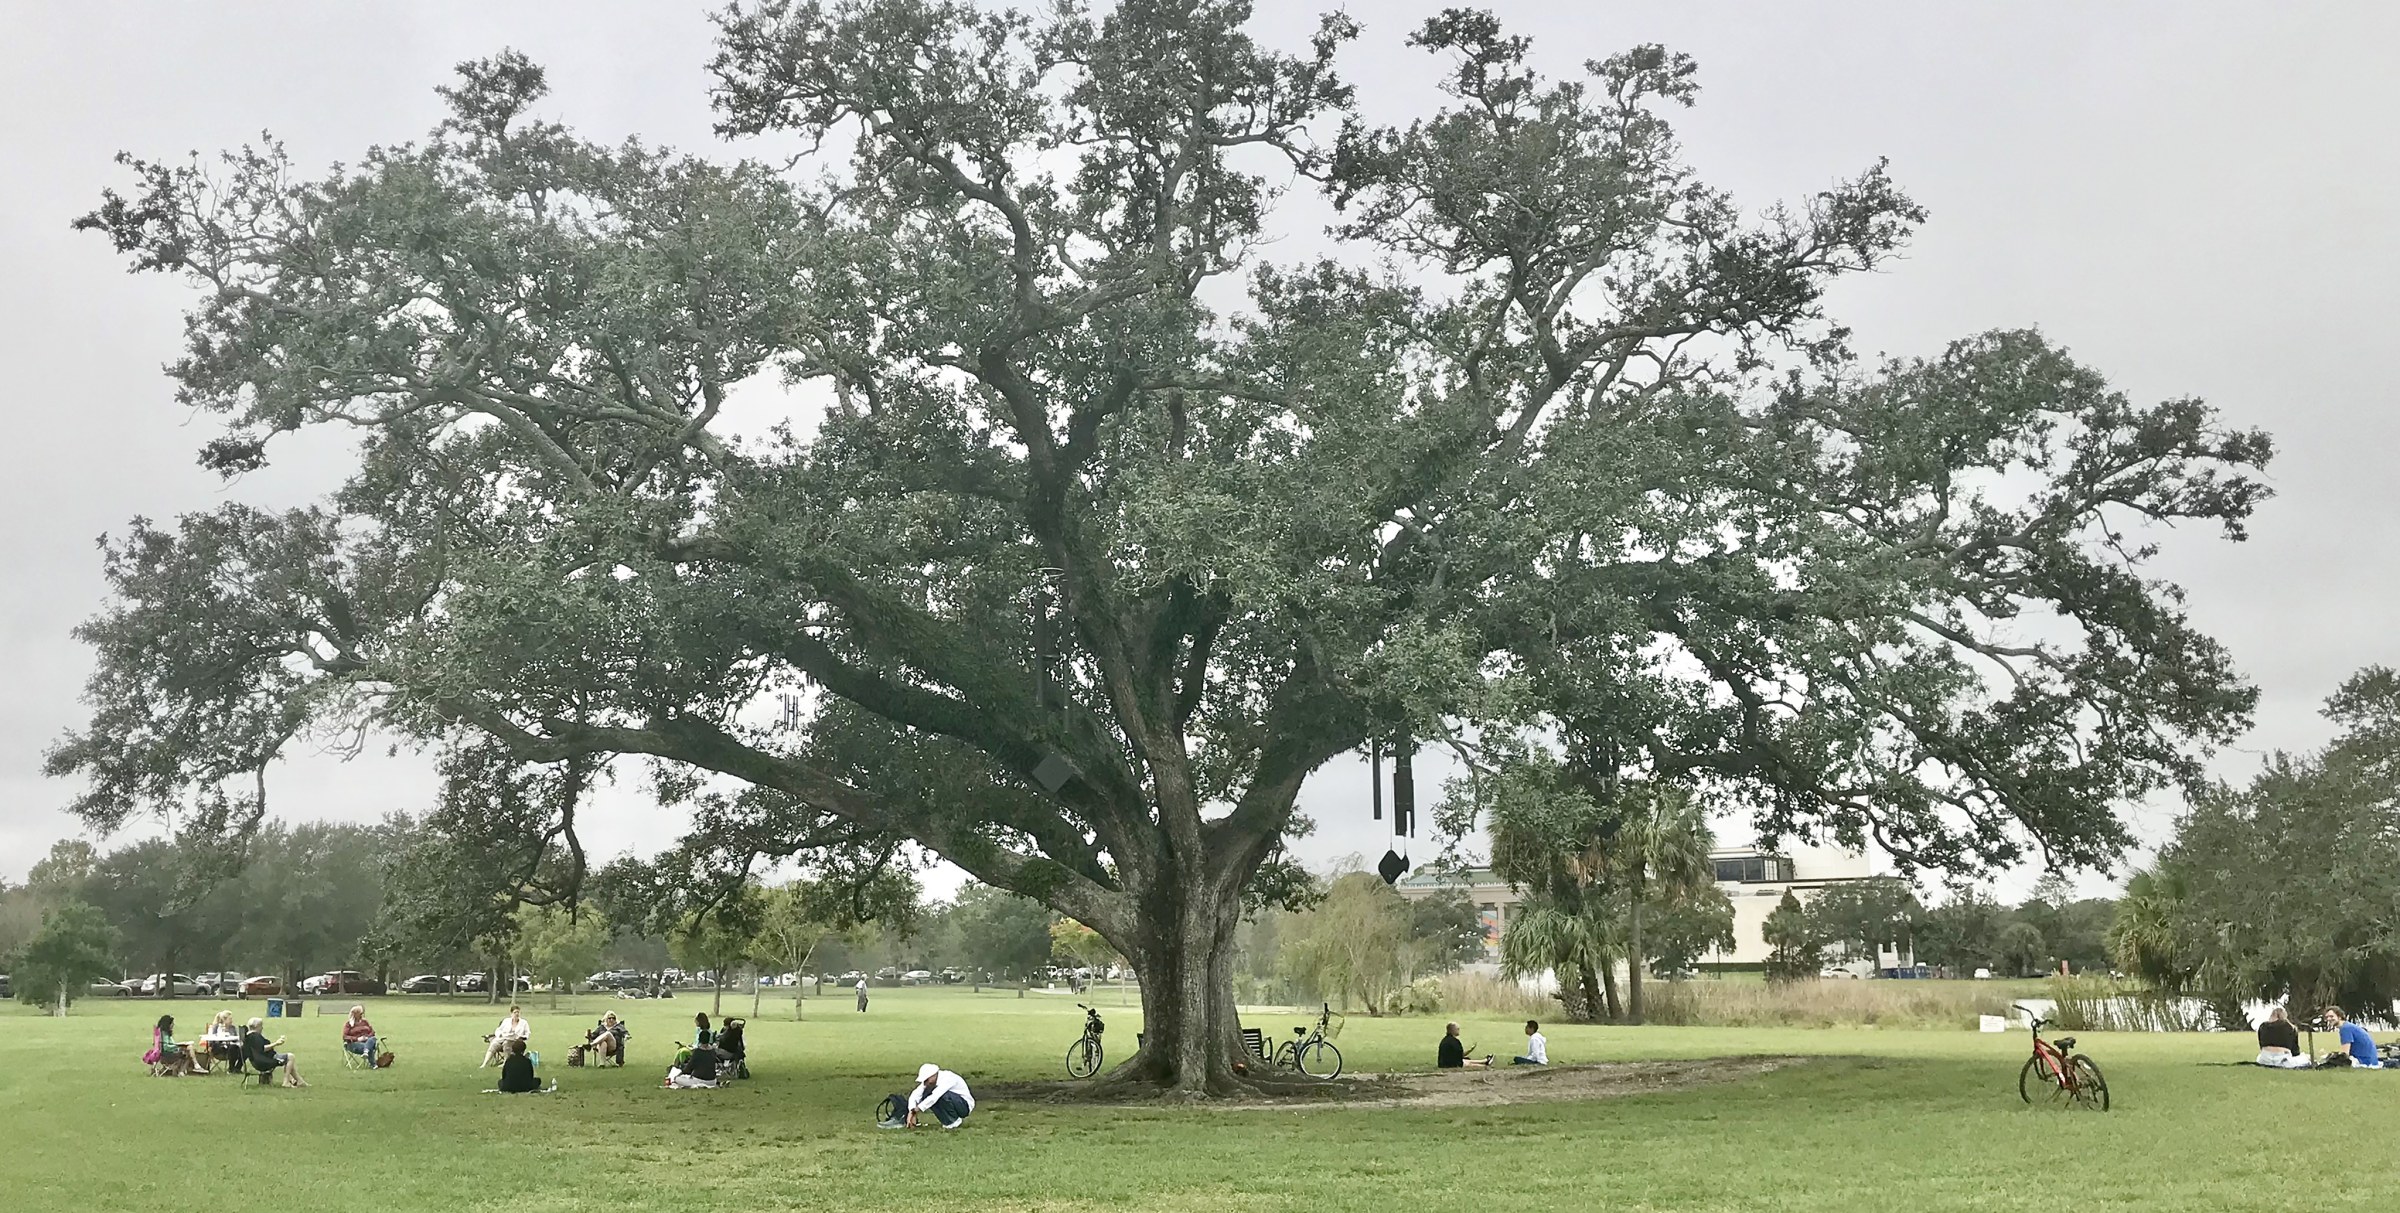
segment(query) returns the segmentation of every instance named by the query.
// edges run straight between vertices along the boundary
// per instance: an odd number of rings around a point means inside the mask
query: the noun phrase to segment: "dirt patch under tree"
[[[1204,1107],[1225,1109],[1300,1110],[1318,1107],[1448,1108],[1603,1099],[1680,1090],[1750,1079],[1816,1058],[1762,1055],[1695,1059],[1626,1062],[1356,1075],[1329,1082],[1279,1077],[1261,1082],[1262,1090],[1210,1101]],[[979,1088],[979,1098],[1028,1103],[1126,1105],[1160,1101],[1156,1088],[1102,1083],[1038,1082],[991,1084],[988,1093]]]

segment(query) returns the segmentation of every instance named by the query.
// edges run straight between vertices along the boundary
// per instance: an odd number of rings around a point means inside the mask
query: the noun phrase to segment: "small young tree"
[[[1822,945],[1809,923],[1804,908],[1794,894],[1787,890],[1775,910],[1769,914],[1762,928],[1762,936],[1770,950],[1765,966],[1767,980],[1778,982],[1812,978],[1819,975],[1823,964]]]
[[[12,981],[15,998],[22,1003],[53,1008],[51,1013],[62,1016],[91,983],[108,976],[116,962],[117,933],[97,907],[71,901],[44,913],[42,926],[17,959]]]
[[[764,889],[759,896],[752,952],[755,959],[801,978],[818,948],[829,939],[857,932],[867,921],[905,919],[915,907],[919,891],[916,880],[904,873],[884,872],[861,884],[827,879],[802,879]],[[793,989],[795,1019],[803,1018],[805,980],[796,982]]]
[[[607,942],[607,931],[599,915],[587,906],[579,912],[560,906],[524,906],[516,914],[518,956],[531,976],[549,983],[551,1004],[554,1008],[562,985],[572,995],[576,983],[599,966],[601,953]]]

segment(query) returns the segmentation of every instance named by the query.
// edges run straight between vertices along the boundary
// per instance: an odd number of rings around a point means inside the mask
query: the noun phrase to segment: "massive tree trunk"
[[[1245,1085],[1233,1066],[1246,1058],[1232,984],[1233,935],[1240,916],[1240,897],[1211,897],[1207,883],[1195,877],[1165,880],[1139,899],[1143,913],[1131,939],[1104,932],[1136,972],[1140,981],[1143,1019],[1139,1049],[1109,1074],[1112,1080],[1156,1083],[1188,1096],[1231,1093]]]

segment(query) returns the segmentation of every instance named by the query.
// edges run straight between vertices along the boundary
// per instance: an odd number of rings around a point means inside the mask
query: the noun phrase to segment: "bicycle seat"
[[[1304,1027],[1296,1027],[1292,1029],[1293,1035],[1305,1035],[1308,1030]]]
[[[2073,1037],[2062,1037],[2056,1039],[2051,1043],[2062,1052],[2071,1051],[2075,1046],[2077,1040]]]

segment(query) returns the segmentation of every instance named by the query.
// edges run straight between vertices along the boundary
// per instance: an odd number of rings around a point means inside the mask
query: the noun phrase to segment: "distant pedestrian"
[[[857,982],[855,987],[856,999],[856,1009],[860,1014],[867,1011],[869,1002],[868,985],[866,978],[862,976]]]

